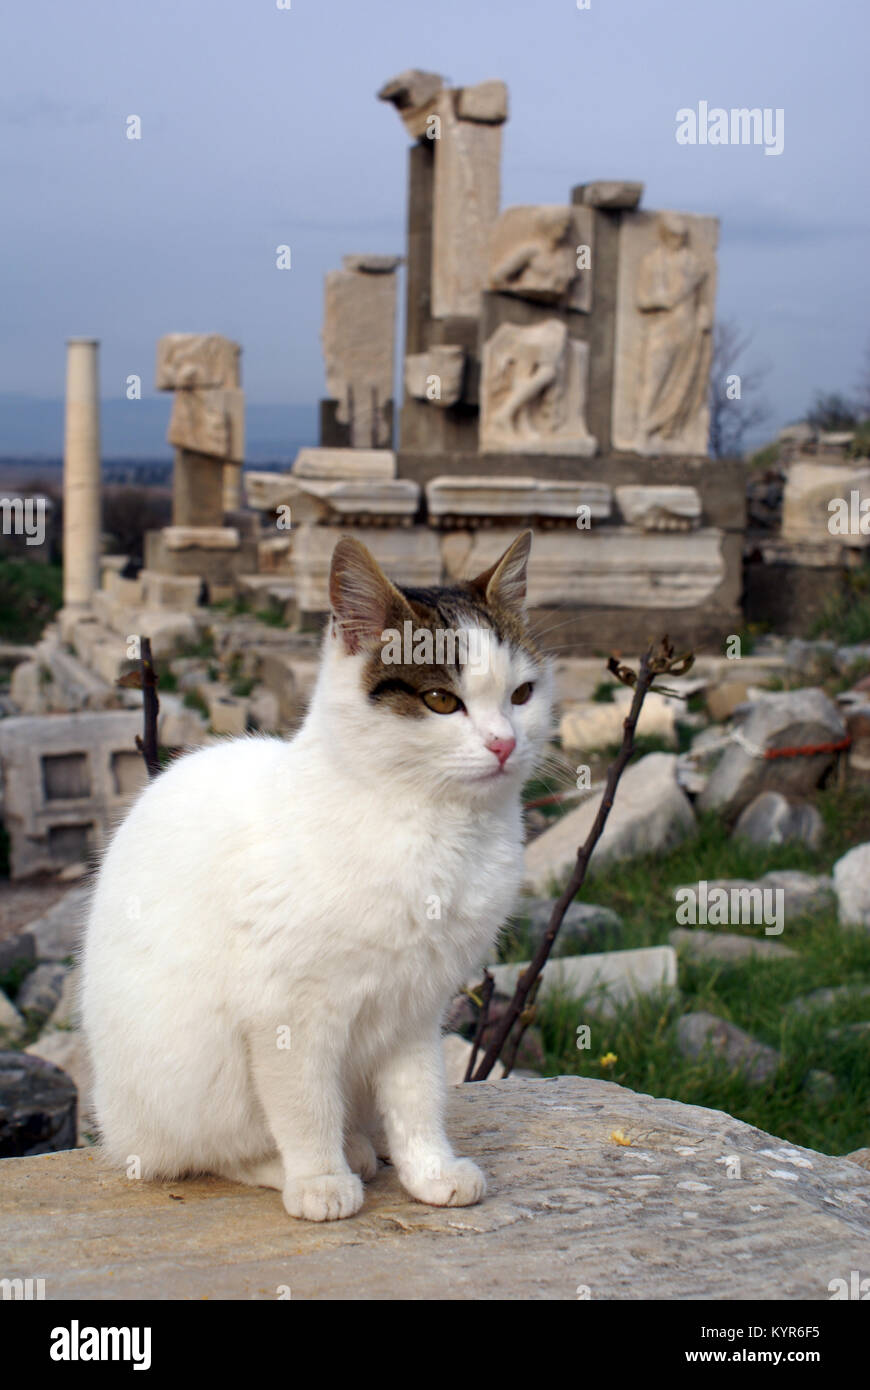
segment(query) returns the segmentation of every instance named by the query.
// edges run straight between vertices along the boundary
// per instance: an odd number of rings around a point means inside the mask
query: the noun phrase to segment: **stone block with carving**
[[[427,135],[427,121],[437,108],[437,98],[443,87],[442,76],[417,69],[409,69],[385,83],[377,93],[378,98],[394,105],[408,133],[415,141]]]
[[[717,218],[675,213],[626,212],[620,225],[613,408],[613,441],[615,449],[645,455],[707,455],[709,422],[708,392],[716,284]]]
[[[487,284],[490,289],[541,302],[554,304],[563,300],[578,273],[575,228],[575,209],[568,205],[524,205],[506,209],[494,225],[490,239]]]
[[[645,533],[618,526],[600,526],[587,530],[555,529],[542,531],[535,537],[534,562],[529,571],[529,606],[556,607],[573,604],[591,607],[661,610],[691,608],[707,602],[726,578],[726,563],[723,551],[724,533],[716,528],[704,528],[681,535]],[[458,554],[464,575],[479,573],[495,562],[516,534],[515,528],[495,527],[475,531],[470,548],[464,547]],[[450,578],[462,577],[449,567],[452,552],[444,551]]]
[[[339,538],[345,535],[355,536],[367,547],[389,578],[399,585],[425,587],[440,583],[441,577],[441,553],[437,535],[427,527],[370,529],[364,528],[321,526],[305,524],[296,531],[292,555],[292,570],[299,608],[302,612],[320,613],[329,611],[328,578],[333,550]]]
[[[615,488],[616,503],[622,516],[627,524],[645,531],[673,531],[688,530],[700,524],[702,509],[700,497],[696,489],[690,486],[672,485],[625,485]]]
[[[442,475],[431,480],[426,486],[427,511],[432,522],[438,524],[449,518],[459,524],[465,518],[509,518],[526,519],[545,518],[576,519],[581,506],[589,507],[589,517],[596,521],[607,520],[611,515],[612,495],[610,487],[603,483],[540,479],[529,477],[505,477],[454,475]]]
[[[405,359],[405,389],[409,395],[442,408],[449,408],[461,399],[466,358],[465,350],[459,345],[438,345],[430,348],[427,352],[407,355]]]
[[[10,718],[0,721],[0,760],[5,788],[4,819],[11,843],[11,877],[19,878],[89,860],[99,849],[124,808],[147,780],[147,770],[134,742],[142,727],[141,710]]]
[[[219,334],[172,333],[158,339],[156,377],[156,389],[161,390],[220,387],[234,388],[240,386],[240,345]]]
[[[397,469],[395,452],[387,449],[362,449],[340,448],[304,447],[297,454],[293,467],[293,474],[298,479],[306,478],[330,480],[383,479],[395,478]]]
[[[500,194],[501,125],[461,118],[457,113],[453,92],[441,92],[436,105],[441,128],[435,147],[432,223],[431,309],[434,318],[454,316],[475,317],[479,312],[480,294],[486,279],[489,238],[499,212]]]
[[[337,402],[336,419],[340,424],[349,426],[351,445],[357,449],[387,446],[391,442],[390,403],[393,393],[396,298],[396,276],[383,265],[378,273],[362,269],[345,269],[329,272],[326,277],[324,318],[322,336],[328,393]]]
[[[244,462],[244,394],[240,388],[203,388],[199,389],[180,389],[175,392],[167,438],[169,443],[181,448],[235,463]]]
[[[489,80],[472,86],[460,88],[456,93],[456,108],[459,119],[488,124],[502,124],[508,119],[508,92],[506,84],[500,80]]]
[[[797,461],[789,467],[783,494],[782,536],[785,541],[811,541],[849,547],[870,546],[870,466],[858,464]]]
[[[585,421],[589,344],[569,338],[565,323],[555,317],[527,327],[503,322],[483,347],[482,364],[480,442],[482,452],[506,452],[574,454],[587,457],[596,453],[597,441],[589,432]]]
[[[600,180],[588,183],[583,188],[582,196],[584,204],[609,210],[632,210],[638,207],[644,191],[643,182],[614,180]]]

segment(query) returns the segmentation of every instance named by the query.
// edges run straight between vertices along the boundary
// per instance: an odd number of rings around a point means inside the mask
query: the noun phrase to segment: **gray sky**
[[[644,205],[713,213],[722,218],[718,309],[755,335],[747,362],[768,363],[773,428],[800,414],[815,389],[853,388],[869,341],[868,5],[855,0],[592,0],[588,11],[567,0],[298,0],[285,12],[272,0],[20,0],[6,11],[0,91],[0,186],[3,192],[0,335],[0,391],[53,397],[63,393],[64,339],[75,334],[101,338],[103,395],[122,397],[127,374],[141,373],[145,395],[153,393],[154,342],[168,331],[220,331],[242,342],[244,385],[251,403],[306,403],[324,394],[319,337],[323,275],[346,251],[403,251],[407,138],[393,109],[373,97],[382,82],[411,65],[440,72],[457,85],[500,76],[509,84],[511,113],[504,140],[502,204],[567,201],[572,185],[593,178],[640,178],[647,184]],[[675,113],[702,100],[713,106],[784,108],[784,152],[771,158],[758,146],[679,146]],[[292,271],[274,267],[278,243],[292,246]],[[126,118],[141,117],[142,140],[126,139]]]

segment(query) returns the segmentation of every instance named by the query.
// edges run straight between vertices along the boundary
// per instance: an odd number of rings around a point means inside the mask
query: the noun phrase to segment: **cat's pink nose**
[[[498,759],[500,765],[503,766],[516,746],[516,739],[512,737],[507,738],[492,738],[486,742],[486,747],[495,754]]]

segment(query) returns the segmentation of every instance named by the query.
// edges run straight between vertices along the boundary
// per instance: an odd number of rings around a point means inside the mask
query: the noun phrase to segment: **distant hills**
[[[134,401],[112,398],[101,401],[101,452],[104,458],[143,459],[172,459],[172,449],[165,439],[172,403],[168,395],[161,394]],[[63,445],[64,400],[11,393],[0,393],[0,459],[53,461],[61,457]],[[292,462],[300,446],[317,444],[318,405],[248,404],[246,408],[246,462]]]

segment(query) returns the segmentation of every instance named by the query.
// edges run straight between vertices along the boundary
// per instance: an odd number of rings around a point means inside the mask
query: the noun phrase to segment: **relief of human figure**
[[[686,219],[677,214],[662,214],[658,221],[659,244],[640,261],[635,304],[645,318],[637,419],[638,447],[652,453],[658,440],[677,439],[692,423],[704,401],[710,371],[712,314],[708,301],[709,270],[688,246],[689,236]]]
[[[555,318],[527,326],[502,323],[486,346],[484,358],[481,442],[484,451],[566,452],[592,456],[598,444],[585,425],[586,372],[588,365],[588,345],[570,339],[564,322]]]

